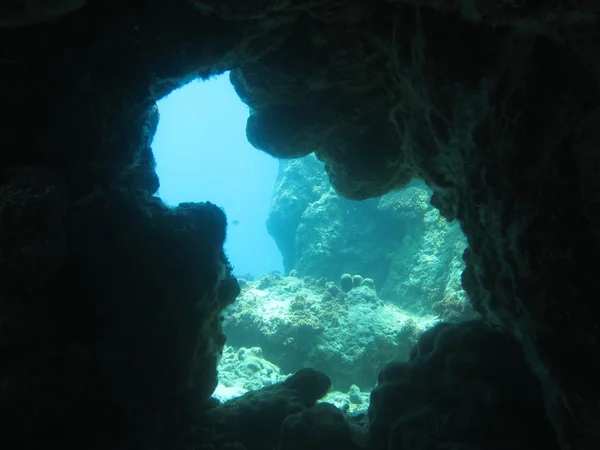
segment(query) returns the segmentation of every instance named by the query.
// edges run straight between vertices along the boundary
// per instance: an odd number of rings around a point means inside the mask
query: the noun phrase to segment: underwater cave
[[[460,283],[466,242],[457,223],[449,224],[429,202],[432,193],[422,181],[412,182],[406,187],[377,198],[359,201],[343,199],[332,187],[322,165],[313,154],[289,161],[277,159],[258,151],[247,142],[245,131],[249,111],[234,91],[227,72],[211,79],[191,82],[157,102],[160,118],[152,145],[160,187],[155,195],[174,209],[181,203],[211,201],[223,209],[229,220],[224,248],[242,292],[224,312],[223,328],[228,340],[218,366],[218,384],[213,397],[225,401],[282,381],[301,368],[310,367],[326,373],[333,380],[330,392],[319,401],[332,403],[345,412],[367,413],[370,390],[376,385],[378,373],[390,362],[406,361],[420,335],[440,321],[457,322],[475,316]],[[223,177],[232,181],[224,187],[218,183]]]
[[[600,7],[592,2],[505,2],[483,0],[461,5],[426,1],[281,1],[195,0],[108,2],[101,0],[15,1],[0,4],[1,146],[3,153],[0,181],[0,444],[4,448],[160,450],[327,450],[497,450],[506,449],[591,450],[600,448],[599,303],[598,170],[600,163]],[[247,223],[219,206],[219,192],[254,188],[252,176],[239,180],[249,164],[232,150],[229,173],[210,173],[211,189],[195,197],[167,200],[159,153],[153,154],[162,103],[191,85],[203,85],[226,75],[247,114],[244,139],[277,166],[264,225],[282,256],[282,273],[264,273],[254,278],[236,271],[232,236]],[[206,163],[222,149],[204,145],[187,155]],[[210,179],[188,161],[179,163],[200,181]]]
[[[157,196],[170,206],[176,206],[180,203],[210,201],[223,209],[227,216],[228,222],[227,236],[224,249],[234,268],[235,276],[250,274],[256,278],[274,271],[283,272],[281,254],[265,226],[265,222],[272,196],[273,186],[278,170],[278,161],[271,156],[258,151],[247,142],[245,131],[246,121],[249,115],[248,107],[241,102],[229,81],[229,72],[205,80],[194,80],[157,102],[160,117],[155,135],[151,146],[156,163],[156,171],[160,184]],[[222,179],[228,179],[229,183],[222,183]]]

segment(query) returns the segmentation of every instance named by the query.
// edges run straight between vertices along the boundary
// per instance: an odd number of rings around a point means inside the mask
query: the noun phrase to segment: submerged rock
[[[353,287],[360,286],[365,276],[372,287],[377,282],[379,296],[385,299],[396,302],[405,309],[421,314],[431,312],[431,305],[453,296],[466,303],[466,297],[459,281],[464,265],[461,257],[467,243],[457,223],[448,223],[429,203],[431,193],[421,181],[414,181],[405,189],[393,191],[378,198],[359,202],[344,199],[330,188],[325,174],[313,155],[292,162],[282,161],[280,173],[268,220],[268,228],[282,252],[286,269],[304,276],[323,276],[331,280],[340,279],[341,288],[347,292]],[[292,195],[299,190],[308,191],[311,183],[321,187],[312,191],[310,196]]]
[[[316,402],[327,393],[331,385],[330,379],[324,374],[312,369],[306,368],[295,373],[285,380],[276,384],[258,390],[250,391],[239,397],[232,399],[209,410],[202,418],[202,426],[196,431],[196,440],[200,443],[210,444],[219,448],[225,448],[232,445],[241,445],[248,450],[261,450],[273,448],[280,437],[280,430],[287,417],[304,412],[315,406]],[[288,431],[292,428],[290,424]]]
[[[409,351],[417,336],[436,321],[436,316],[414,316],[392,304],[383,302],[372,289],[366,286],[355,287],[346,294],[326,283],[308,278],[285,277],[275,280],[270,279],[268,287],[261,289],[266,283],[248,282],[235,303],[226,310],[224,328],[229,344],[238,347],[260,346],[266,358],[274,363],[287,373],[309,365],[330,375],[337,390],[347,391],[353,383],[366,390],[375,384],[378,372],[390,361],[408,359]],[[411,332],[401,332],[405,329]]]
[[[554,434],[545,412],[542,386],[532,373],[516,340],[505,332],[494,329],[478,320],[456,324],[439,324],[423,334],[412,352],[410,361],[391,364],[380,373],[378,386],[372,391],[369,409],[371,448],[384,448],[392,450],[411,449],[484,449],[529,450],[535,448],[558,450]]]

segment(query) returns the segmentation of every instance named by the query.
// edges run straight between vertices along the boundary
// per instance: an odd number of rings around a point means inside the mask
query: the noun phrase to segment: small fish
[[[239,225],[240,221],[239,223],[239,220],[235,219],[237,220],[233,220],[232,223],[232,225],[236,226]]]

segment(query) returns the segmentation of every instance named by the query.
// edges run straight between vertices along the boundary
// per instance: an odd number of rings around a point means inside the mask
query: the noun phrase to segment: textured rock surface
[[[285,372],[292,372],[302,367],[313,367],[328,374],[332,379],[334,387],[345,392],[354,384],[366,391],[374,386],[379,371],[390,361],[407,359],[412,346],[421,333],[437,321],[435,315],[415,316],[391,304],[382,302],[373,290],[364,286],[355,288],[344,294],[334,283],[309,278],[279,277],[271,275],[262,278],[256,282],[246,282],[236,302],[225,313],[224,329],[232,346],[260,346],[267,359],[278,365]]]
[[[4,2],[0,8],[0,118],[2,237],[1,319],[3,422],[1,439],[31,447],[36,440],[55,448],[89,448],[91,442],[106,448],[188,448],[185,408],[171,398],[187,386],[186,371],[197,352],[205,356],[196,379],[198,397],[203,398],[217,379],[211,354],[219,349],[217,289],[235,294],[233,281],[218,289],[217,237],[200,257],[187,250],[204,246],[211,235],[224,233],[224,227],[180,211],[174,215],[148,197],[158,188],[147,134],[155,101],[186,81],[231,69],[236,89],[253,110],[247,126],[249,141],[272,154],[290,158],[316,151],[337,191],[353,200],[379,196],[419,175],[434,191],[433,203],[446,218],[457,218],[469,242],[463,284],[477,310],[488,321],[505,327],[519,340],[531,368],[542,383],[547,414],[562,449],[600,449],[599,341],[598,260],[597,124],[600,105],[599,4],[589,1],[522,2],[485,0],[471,2],[322,0],[312,2],[187,0],[120,2],[47,1]],[[144,372],[140,387],[131,380]]]
[[[49,23],[57,21],[58,19],[83,7],[87,2],[87,0],[52,0],[48,1],[30,0],[7,0],[0,5],[0,27],[18,27],[36,25],[42,23]]]
[[[218,366],[219,374],[219,383],[225,388],[240,388],[245,391],[258,389],[281,382],[288,376],[281,373],[280,368],[271,362],[263,358],[262,349],[259,347],[253,347],[249,348],[241,347],[236,351],[230,346],[226,346]]]
[[[414,348],[409,362],[392,364],[380,373],[378,386],[372,393],[369,411],[372,448],[413,449],[503,449],[524,450],[534,448],[557,449],[554,433],[543,408],[541,383],[530,372],[518,342],[508,335],[478,322],[464,322],[460,324],[440,324],[424,333]]]
[[[212,397],[223,402],[239,397],[252,390],[256,390],[279,383],[288,378],[291,374],[282,374],[278,366],[265,359],[260,347],[245,348],[241,347],[236,349],[230,346],[225,346],[222,357],[218,365],[218,379],[219,383]],[[323,397],[319,401],[333,404],[342,411],[353,414],[365,413],[368,407],[370,391],[361,391],[358,386],[352,385],[347,392],[331,390]]]
[[[308,410],[287,417],[282,424],[281,437],[279,446],[280,450],[328,450],[333,448],[343,450],[356,450],[360,448],[354,443],[350,427],[342,412],[332,405],[327,403],[321,403]]]
[[[299,371],[282,382],[256,391],[251,391],[239,397],[222,404],[208,411],[202,421],[203,427],[198,429],[195,437],[199,445],[208,443],[215,448],[240,448],[250,450],[260,450],[274,447],[279,439],[281,425],[286,418],[306,411],[315,406],[317,400],[324,396],[332,384],[327,376],[312,369],[307,368]]]
[[[216,361],[225,341],[219,318],[220,312],[237,297],[239,289],[222,251],[225,234],[225,214],[213,204],[181,204],[177,209],[168,209],[158,200],[141,191],[108,191],[66,208],[60,188],[51,189],[55,177],[31,170],[16,172],[12,183],[6,185],[3,227],[5,239],[27,239],[16,253],[4,252],[7,280],[2,286],[3,320],[12,325],[1,329],[0,337],[3,347],[3,382],[6,387],[0,396],[5,439],[39,439],[42,425],[46,441],[54,445],[66,438],[68,442],[80,440],[86,434],[101,433],[100,442],[128,434],[136,442],[159,439],[162,432],[171,432],[192,418],[180,416],[183,412],[206,401],[216,386]],[[152,429],[150,423],[160,417],[164,429]],[[36,279],[24,276],[31,271],[38,274]],[[77,430],[67,430],[71,423],[78,423]],[[17,207],[18,214],[7,213]]]
[[[273,196],[266,224],[269,232],[275,240],[283,257],[283,263],[286,274],[294,268],[296,255],[296,231],[302,219],[303,214],[308,206],[319,199],[324,193],[329,191],[330,186],[322,169],[322,165],[313,156],[280,163],[280,170],[275,184]]]
[[[391,192],[379,198],[358,202],[348,200],[336,194],[327,181],[322,166],[312,154],[304,158],[282,162],[267,222],[268,228],[282,252],[286,271],[296,270],[300,275],[326,278],[332,280],[338,279],[343,273],[359,274],[374,279],[379,296],[416,313],[429,313],[433,304],[456,304],[459,309],[466,298],[461,286],[461,275],[464,268],[462,257],[466,242],[457,223],[448,223],[429,203],[431,193],[421,181],[415,180],[405,189]]]
[[[599,393],[595,380],[600,376],[600,360],[575,356],[596,354],[600,330],[597,325],[598,303],[589,300],[589,292],[597,292],[598,242],[589,219],[590,197],[581,195],[580,155],[585,146],[574,138],[598,106],[598,58],[593,49],[599,42],[598,29],[588,21],[595,7],[590,4],[573,11],[566,6],[538,7],[501,5],[496,13],[490,1],[458,14],[396,2],[386,7],[375,7],[339,40],[324,31],[326,24],[303,21],[279,51],[297,55],[291,64],[274,53],[233,73],[235,79],[243,79],[250,87],[239,92],[257,112],[249,121],[250,130],[274,128],[271,141],[264,132],[257,145],[280,156],[294,155],[279,138],[293,120],[303,132],[301,142],[294,141],[294,148],[311,148],[323,160],[333,185],[341,194],[356,199],[376,196],[403,185],[416,172],[434,189],[433,203],[446,218],[458,218],[471,245],[463,283],[477,309],[490,321],[507,326],[522,343],[531,366],[543,381],[546,404],[563,448],[600,446],[600,437],[592,424],[600,422]],[[311,97],[297,96],[316,85],[318,89]],[[269,97],[258,94],[270,85]],[[329,64],[316,64],[322,54]],[[298,65],[302,65],[303,78],[298,77]],[[281,96],[273,102],[276,86]]]

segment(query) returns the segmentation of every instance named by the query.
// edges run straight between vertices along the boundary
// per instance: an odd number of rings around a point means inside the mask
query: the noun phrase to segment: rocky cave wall
[[[280,166],[266,223],[268,230],[282,254],[286,275],[292,271],[300,276],[321,277],[339,283],[343,273],[355,274],[372,279],[380,298],[393,302],[414,313],[431,312],[432,305],[453,304],[460,305],[465,298],[461,285],[461,277],[464,267],[462,256],[467,244],[457,222],[448,222],[430,204],[431,192],[421,180],[415,179],[404,188],[390,192],[378,198],[356,201],[346,199],[336,193],[329,183],[322,165],[312,153],[306,157],[280,161]]]
[[[598,305],[597,171],[600,139],[598,6],[592,1],[523,2],[480,0],[459,5],[433,1],[319,1],[311,2],[180,0],[123,2],[57,0],[50,3],[17,0],[0,4],[1,173],[0,180],[2,243],[1,265],[2,435],[4,439],[60,441],[64,448],[86,448],[82,441],[177,440],[190,420],[188,403],[203,404],[215,383],[215,359],[223,342],[218,317],[237,289],[220,248],[225,231],[224,217],[210,204],[188,205],[172,211],[150,196],[158,189],[150,147],[155,101],[189,80],[230,70],[238,94],[253,110],[246,129],[251,144],[283,159],[317,153],[338,193],[352,199],[374,198],[419,176],[434,190],[433,203],[445,217],[459,221],[469,241],[463,284],[474,305],[488,322],[506,327],[520,341],[529,364],[544,386],[545,409],[562,448],[600,448]]]

